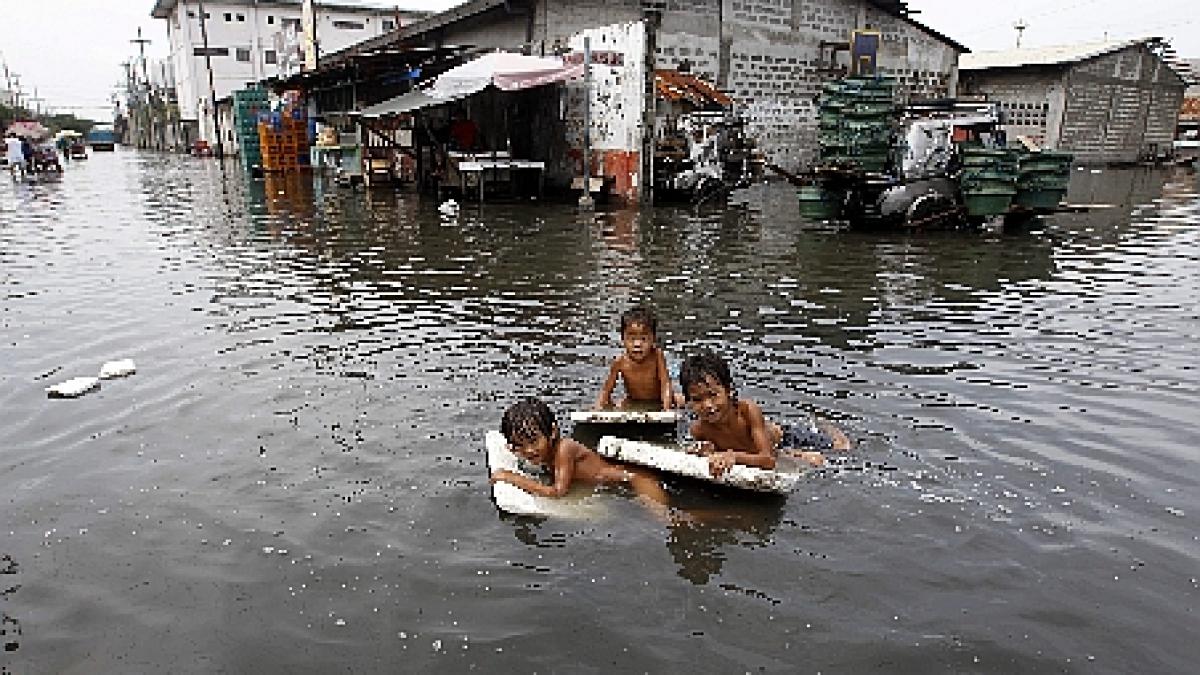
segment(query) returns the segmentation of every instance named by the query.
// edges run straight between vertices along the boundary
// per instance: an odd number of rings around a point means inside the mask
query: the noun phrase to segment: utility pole
[[[198,9],[200,16],[200,24],[205,63],[208,77],[211,98],[210,102],[216,146],[216,157],[219,159],[223,158],[223,144],[222,144],[217,100],[208,42],[207,23],[203,0],[199,0]]]
[[[137,91],[140,113],[139,117],[137,147],[142,148],[147,147],[148,131],[150,118],[149,101],[149,80],[144,51],[145,45],[152,41],[142,37],[142,29],[139,25],[137,29],[137,38],[129,41],[138,45],[139,50],[141,70],[146,81],[146,91],[142,91],[137,86],[135,69],[135,80],[134,84]]]
[[[1016,48],[1020,48],[1024,31],[1030,26],[1022,19],[1019,19],[1013,26],[1017,33]]]
[[[11,74],[12,89],[14,100],[14,108],[21,109],[21,100],[20,77],[16,72]]]

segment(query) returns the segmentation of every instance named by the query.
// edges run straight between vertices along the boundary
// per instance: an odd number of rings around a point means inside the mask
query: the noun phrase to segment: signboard
[[[193,52],[194,56],[202,57],[205,56],[228,56],[229,50],[225,47],[194,47]]]
[[[591,63],[595,65],[603,65],[615,67],[624,67],[624,52],[593,50],[591,53]],[[582,64],[584,61],[584,53],[576,51],[566,55],[564,58],[564,63],[569,64]]]
[[[852,75],[864,76],[876,74],[877,68],[878,51],[880,45],[881,35],[878,31],[857,30],[852,31],[850,44],[851,60],[850,70]]]

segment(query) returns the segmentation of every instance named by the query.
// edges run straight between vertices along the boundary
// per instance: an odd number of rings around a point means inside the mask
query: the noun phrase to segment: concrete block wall
[[[844,51],[835,65],[828,49],[822,50],[820,42],[848,41],[852,29],[879,30],[882,35],[879,63],[881,74],[897,78],[904,98],[947,97],[957,85],[957,50],[902,19],[855,0],[666,0],[656,52],[656,68],[677,68],[686,61],[693,72],[713,82],[732,95],[748,116],[749,129],[770,161],[791,170],[798,170],[816,161],[817,97],[822,83],[842,76],[830,66],[847,64]]]
[[[1061,125],[1065,104],[1065,94],[1062,82],[1065,70],[1061,68],[971,72],[963,72],[960,77],[960,90],[963,94],[987,96],[988,100],[998,103],[1003,113],[1004,128],[1009,138],[1014,139],[1018,136],[1030,137],[1045,147],[1058,148]]]
[[[830,68],[830,51],[820,49],[821,41],[847,41],[853,28],[880,30],[883,36],[879,64],[882,73],[898,78],[903,96],[924,98],[950,95],[957,85],[957,50],[909,22],[876,9],[863,0],[656,0],[532,0],[526,13],[510,13],[501,8],[442,30],[439,38],[443,43],[517,49],[527,45],[534,53],[552,53],[565,47],[571,36],[585,29],[642,20],[646,3],[662,9],[653,66],[672,69],[686,62],[692,71],[730,93],[749,115],[749,128],[769,160],[791,170],[799,170],[816,160],[817,94],[822,82],[842,76]],[[847,65],[844,51],[840,56],[840,66]]]
[[[1074,65],[1066,76],[1067,111],[1063,125],[1061,147],[1076,153],[1078,160],[1094,163],[1134,162],[1145,152],[1158,145],[1160,149],[1170,142],[1178,114],[1183,86],[1164,65],[1159,57],[1140,45],[1128,48]]]

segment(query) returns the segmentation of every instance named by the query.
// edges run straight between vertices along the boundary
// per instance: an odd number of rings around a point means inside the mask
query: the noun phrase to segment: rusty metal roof
[[[672,101],[686,101],[698,106],[705,106],[716,105],[724,108],[732,105],[733,101],[728,95],[718,90],[707,82],[694,75],[673,70],[655,70],[655,84],[658,97]]]
[[[1200,97],[1188,97],[1184,99],[1180,114],[1180,120],[1193,121],[1200,121]]]

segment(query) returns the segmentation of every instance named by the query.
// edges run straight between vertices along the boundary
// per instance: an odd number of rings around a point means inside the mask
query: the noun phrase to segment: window
[[[275,50],[264,50],[264,64],[277,64],[277,55]]]
[[[194,11],[188,9],[187,13],[187,17],[190,18],[196,18],[196,15]]]
[[[275,22],[275,17],[272,15],[268,15],[267,18],[267,24],[272,26]]]
[[[245,22],[245,15],[243,14],[237,14],[236,17],[238,22]]]
[[[250,48],[236,48],[236,60],[240,62],[250,62]]]
[[[385,31],[390,31],[394,29],[395,25],[393,20],[385,19],[382,22],[382,29]]]
[[[223,14],[224,19],[227,23],[232,21],[232,13],[227,12]]]
[[[340,29],[359,30],[363,30],[366,26],[361,22],[338,20],[334,20],[333,26]]]
[[[297,18],[282,18],[282,24],[284,28],[290,27],[300,31],[300,27],[301,21]]]

